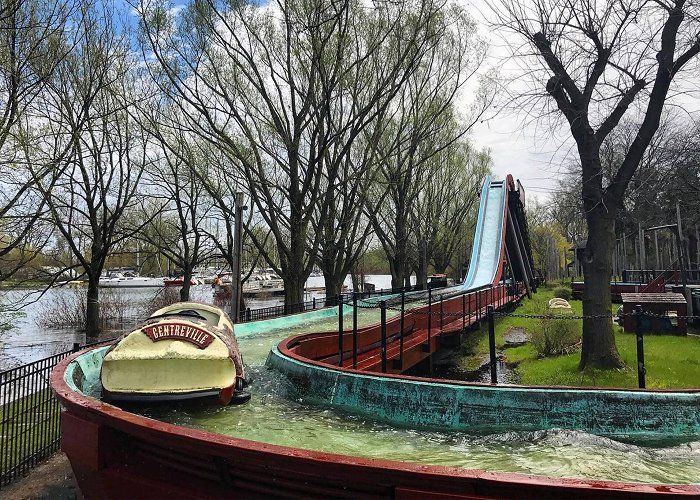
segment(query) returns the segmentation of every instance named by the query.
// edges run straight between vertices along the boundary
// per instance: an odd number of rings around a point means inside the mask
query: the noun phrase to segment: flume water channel
[[[147,407],[140,410],[143,415],[174,424],[256,441],[311,450],[372,458],[407,461],[417,463],[561,477],[648,483],[698,483],[700,479],[700,441],[660,447],[653,447],[621,442],[583,432],[558,429],[532,432],[514,432],[489,435],[473,435],[462,432],[436,432],[414,429],[403,429],[326,409],[305,405],[303,401],[286,399],[288,381],[284,376],[264,366],[269,350],[286,336],[315,331],[334,331],[337,327],[337,317],[283,328],[245,331],[236,335],[252,380],[250,402],[243,406],[211,407],[184,405]],[[359,310],[358,319],[362,326],[378,321],[378,310]],[[352,324],[350,314],[344,317],[345,326]]]

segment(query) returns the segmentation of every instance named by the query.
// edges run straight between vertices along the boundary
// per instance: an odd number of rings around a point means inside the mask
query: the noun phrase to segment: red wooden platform
[[[459,333],[486,318],[487,306],[492,304],[497,310],[520,300],[524,294],[524,289],[518,288],[515,294],[509,293],[510,289],[507,285],[500,285],[493,288],[471,292],[448,299],[433,302],[430,309],[427,305],[405,311],[404,319],[403,336],[401,332],[401,313],[391,317],[386,323],[386,373],[403,373],[431,356],[441,347],[441,340]],[[342,366],[370,372],[382,372],[381,324],[376,324],[358,329],[356,350],[357,354],[356,366],[353,366],[353,330],[344,329],[343,337]],[[289,345],[291,351],[302,357],[334,366],[341,366],[339,352],[339,335],[337,331],[302,335],[295,338]]]

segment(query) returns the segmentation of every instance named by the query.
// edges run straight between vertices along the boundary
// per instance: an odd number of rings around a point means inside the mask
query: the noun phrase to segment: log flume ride
[[[68,455],[85,498],[405,498],[644,498],[650,495],[700,495],[700,485],[663,485],[546,477],[347,456],[262,443],[162,422],[129,412],[93,397],[106,347],[96,347],[76,354],[59,364],[52,375],[51,384],[66,411],[62,415],[62,449]],[[487,307],[505,307],[534,291],[535,283],[523,206],[524,190],[509,176],[503,181],[484,180],[469,271],[462,284],[435,292],[442,296],[428,296],[428,303],[384,322],[384,331],[379,324],[358,330],[355,343],[351,331],[304,334],[284,340],[270,355],[308,370],[307,381],[313,381],[317,367],[339,380],[344,373],[375,381],[388,380],[399,387],[415,389],[417,401],[426,396],[426,404],[406,409],[417,414],[440,413],[445,404],[427,400],[431,395],[421,395],[416,379],[402,374],[428,357],[453,335],[464,330],[465,325],[480,321]],[[286,318],[290,322],[333,311],[321,310]],[[498,406],[499,389],[486,386],[491,391],[488,399]],[[394,308],[403,297],[384,297],[380,298]],[[331,397],[338,396],[341,386],[330,384]],[[691,403],[697,410],[697,395],[686,394]],[[487,408],[471,408],[470,415],[477,416]],[[439,385],[440,381],[422,379],[422,384]],[[540,408],[529,408],[531,422]],[[426,295],[415,294],[407,300],[418,301]],[[362,301],[364,307],[374,307],[371,301]],[[357,384],[355,394],[366,389]],[[382,357],[382,335],[385,339]]]

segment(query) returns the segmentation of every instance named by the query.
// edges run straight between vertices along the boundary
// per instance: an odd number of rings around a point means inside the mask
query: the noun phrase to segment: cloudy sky
[[[562,174],[562,165],[570,154],[573,142],[566,127],[553,131],[548,123],[534,120],[504,104],[505,95],[501,95],[500,101],[481,123],[477,124],[473,129],[470,138],[476,146],[489,148],[494,161],[494,174],[502,178],[509,174],[521,180],[528,194],[534,194],[541,202],[546,202]],[[505,94],[516,94],[519,88],[524,88],[527,83],[519,81],[517,77],[522,73],[519,63],[508,58],[508,43],[519,43],[517,39],[511,40],[489,30],[488,21],[491,13],[486,0],[458,0],[461,4],[465,5],[472,16],[480,25],[480,33],[489,43],[488,58],[485,65],[485,69],[497,68],[502,78],[502,84],[506,85]],[[464,96],[468,101],[468,94]]]

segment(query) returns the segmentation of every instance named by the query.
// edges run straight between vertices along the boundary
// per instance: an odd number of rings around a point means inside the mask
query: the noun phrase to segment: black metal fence
[[[0,441],[0,489],[9,484],[58,450],[60,438],[60,406],[49,386],[50,373],[56,364],[77,350],[77,345],[71,350],[21,366],[0,372]]]
[[[622,282],[644,284],[649,283],[663,274],[669,274],[668,283],[673,283],[677,285],[682,283],[682,271],[676,268],[667,270],[647,269],[630,269],[622,271]],[[696,283],[700,282],[700,270],[696,269],[688,269],[684,271],[688,282],[692,283]]]

